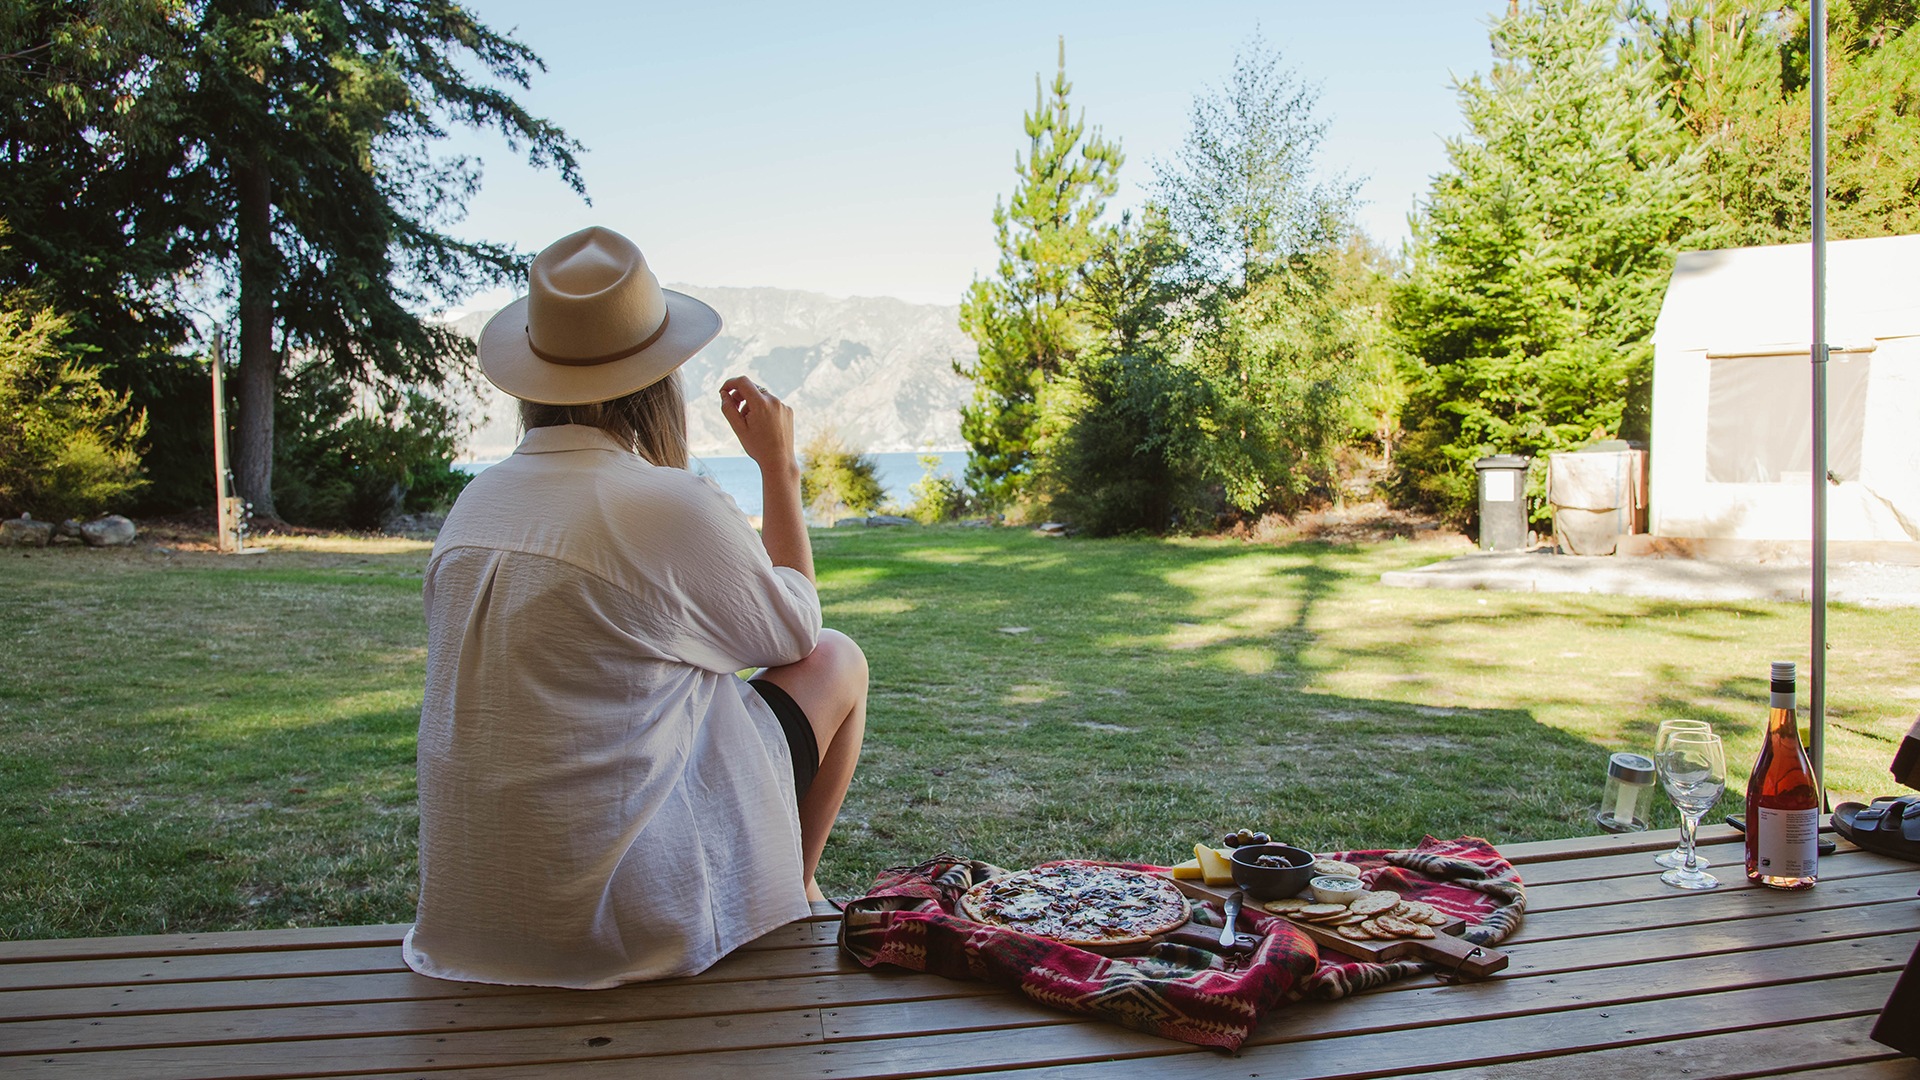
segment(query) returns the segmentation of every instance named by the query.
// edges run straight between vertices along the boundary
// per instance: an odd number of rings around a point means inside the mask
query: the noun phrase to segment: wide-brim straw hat
[[[539,252],[529,268],[529,293],[496,313],[483,328],[478,345],[479,363],[488,380],[513,397],[542,404],[571,405],[608,401],[643,389],[668,375],[718,335],[722,322],[718,312],[691,296],[661,288],[637,246],[617,232],[596,226],[568,235]]]

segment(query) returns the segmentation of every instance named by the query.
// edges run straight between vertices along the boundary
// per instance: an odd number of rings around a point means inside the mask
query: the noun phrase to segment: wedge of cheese
[[[1203,878],[1198,858],[1173,866],[1171,876],[1177,879],[1193,879],[1197,880]]]
[[[1201,871],[1200,876],[1205,884],[1210,886],[1233,885],[1234,881],[1230,862],[1226,853],[1204,844],[1195,844],[1195,855]]]

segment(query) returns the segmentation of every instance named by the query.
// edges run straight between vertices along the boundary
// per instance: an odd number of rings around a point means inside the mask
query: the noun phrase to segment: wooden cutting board
[[[1493,947],[1476,945],[1459,936],[1465,929],[1464,920],[1457,919],[1436,928],[1436,936],[1429,939],[1405,938],[1388,941],[1355,941],[1326,928],[1300,920],[1288,920],[1321,948],[1362,960],[1380,962],[1401,959],[1429,961],[1444,969],[1466,977],[1481,978],[1505,968],[1510,960],[1507,954]],[[1232,886],[1209,886],[1194,879],[1172,879],[1174,884],[1188,897],[1223,903],[1236,889]],[[1245,903],[1251,908],[1261,904],[1249,896]]]

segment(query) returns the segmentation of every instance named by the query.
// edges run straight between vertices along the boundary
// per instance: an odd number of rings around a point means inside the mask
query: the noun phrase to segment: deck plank
[[[1920,1080],[1920,1061],[1903,1055],[1874,1061],[1854,1063],[1793,1073],[1795,1080]],[[1871,1045],[1887,1050],[1878,1043]]]
[[[1521,866],[1568,860],[1582,860],[1627,852],[1642,852],[1651,855],[1663,850],[1671,850],[1680,840],[1680,829],[1671,828],[1634,833],[1581,836],[1555,840],[1500,844],[1495,845],[1509,861]],[[1744,843],[1744,835],[1739,831],[1718,822],[1701,825],[1696,842],[1701,846]],[[1822,819],[1821,832],[1842,848],[1852,848],[1850,843],[1832,832],[1831,818]]]
[[[1664,885],[1651,865],[1649,872],[1567,883],[1527,887],[1528,912],[1593,908],[1622,903],[1655,902],[1688,902],[1698,895]],[[1914,864],[1864,852],[1850,855],[1844,863],[1837,859],[1823,860],[1821,884],[1858,881],[1870,878],[1912,874]],[[1714,895],[1724,897],[1740,894],[1762,895],[1775,891],[1746,881],[1742,869],[1717,867],[1709,868],[1723,883]],[[1837,864],[1829,874],[1829,864]]]
[[[1562,884],[1643,873],[1658,873],[1662,870],[1653,861],[1654,855],[1673,850],[1673,844],[1660,846],[1652,853],[1638,851],[1603,855],[1587,859],[1515,865],[1528,887]],[[1713,845],[1699,845],[1698,852],[1712,863],[1710,869],[1744,877],[1744,847],[1736,835],[1735,842]],[[1885,857],[1847,845],[1844,850],[1820,858],[1821,880],[1850,866],[1873,862],[1885,867]],[[1734,883],[1734,877],[1726,877],[1727,884]]]
[[[396,946],[380,948],[338,948],[307,951],[272,951],[255,954],[229,952],[161,957],[109,958],[80,962],[66,961],[23,963],[0,967],[0,991],[71,986],[104,986],[128,984],[325,975],[400,973],[408,971]],[[737,950],[701,974],[662,982],[719,981],[862,970],[856,961],[844,957],[831,945]]]
[[[1775,1027],[1764,1032],[1742,1032],[1607,1049],[1586,1054],[1532,1059],[1521,1062],[1415,1074],[1434,1080],[1593,1080],[1597,1076],[1669,1076],[1677,1080],[1721,1080],[1815,1069],[1817,1077],[1837,1065],[1883,1066],[1892,1052],[1869,1039],[1873,1016],[1855,1016]],[[1920,1063],[1908,1061],[1915,1071],[1920,1071]]]
[[[1893,985],[1892,975],[1870,975],[1824,981],[1814,1011],[1802,987],[1784,986],[1689,996],[1683,1008],[1669,1000],[1558,1011],[1550,1024],[1533,1017],[1503,1018],[1436,1029],[1417,1028],[1328,1039],[1266,1043],[1245,1048],[1226,1073],[1223,1058],[1171,1057],[1153,1062],[1152,1075],[1167,1080],[1257,1075],[1262,1078],[1350,1078],[1456,1073],[1507,1065],[1514,1066],[1514,1076],[1531,1076],[1524,1066],[1573,1054],[1588,1055],[1633,1046],[1657,1047],[1676,1041],[1723,1033],[1741,1033],[1742,1038],[1782,1025],[1864,1018],[1877,1009]],[[1115,1076],[1146,1075],[1146,1069],[1131,1073],[1095,1063],[978,1073],[999,1080],[1099,1080]],[[1692,1080],[1680,1064],[1664,1063],[1648,1076]],[[458,1080],[508,1080],[481,1073]],[[1587,1080],[1607,1074],[1590,1071]]]
[[[373,926],[324,927],[166,935],[140,935],[13,941],[0,941],[0,964],[87,960],[116,957],[163,956],[215,953],[260,953],[283,949],[303,951],[333,947],[346,948],[380,946],[397,947],[410,924],[390,924]]]
[[[555,1026],[428,1033],[348,1039],[323,1039],[180,1047],[163,1045],[104,1052],[81,1050],[36,1054],[4,1061],[9,1080],[29,1080],[43,1076],[85,1077],[89,1080],[204,1080],[274,1076],[296,1077],[319,1072],[432,1069],[494,1064],[531,1065],[613,1058],[631,1062],[635,1057],[699,1053],[720,1042],[737,1047],[791,1047],[821,1042],[820,1023],[816,1009],[753,1014],[691,1023],[680,1020],[645,1020],[595,1024],[590,1028]]]
[[[1691,925],[1740,920],[1788,912],[1840,911],[1865,905],[1903,904],[1915,898],[1916,882],[1910,876],[1878,875],[1870,877],[1824,883],[1812,891],[1795,893],[1766,889],[1745,891],[1735,900],[1706,909],[1700,904],[1623,904],[1608,907],[1528,911],[1519,939],[1534,942],[1656,929],[1669,926]]]
[[[461,1000],[577,993],[676,1003],[697,989],[724,1002],[732,984],[638,983],[602,991],[580,991],[448,982],[406,972],[385,974],[68,988],[0,993],[0,1022],[249,1008],[269,1009],[302,1006],[433,1000]],[[833,975],[766,980],[767,985],[794,999],[791,1007],[887,999],[886,995],[899,995],[903,1000],[990,992],[981,984],[962,982],[885,966],[875,969]]]
[[[840,976],[829,979],[787,979],[672,987],[648,985],[599,991],[569,991],[523,996],[484,997],[261,1008],[257,1007],[16,1021],[0,1025],[0,1054],[30,1054],[71,1048],[100,1049],[348,1037],[608,1023],[648,1019],[707,1020],[805,1008],[862,999],[921,1001],[995,992],[989,986],[916,973],[902,973],[908,977]]]
[[[1600,944],[1587,937],[1535,942],[1522,941],[1506,946],[1510,959],[1508,968],[1495,977],[1597,969],[1679,956],[1699,956],[1803,944],[1829,944],[1837,949],[1860,948],[1863,942],[1883,941],[1920,931],[1920,904],[1896,903],[1821,913],[1817,919],[1794,911],[1732,922],[1711,922],[1665,927],[1640,933],[1613,935]]]

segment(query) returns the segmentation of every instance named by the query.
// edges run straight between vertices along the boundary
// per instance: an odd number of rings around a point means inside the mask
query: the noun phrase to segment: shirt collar
[[[514,454],[537,454],[584,450],[604,450],[631,454],[630,450],[602,429],[589,425],[566,425],[534,428],[527,431]]]

